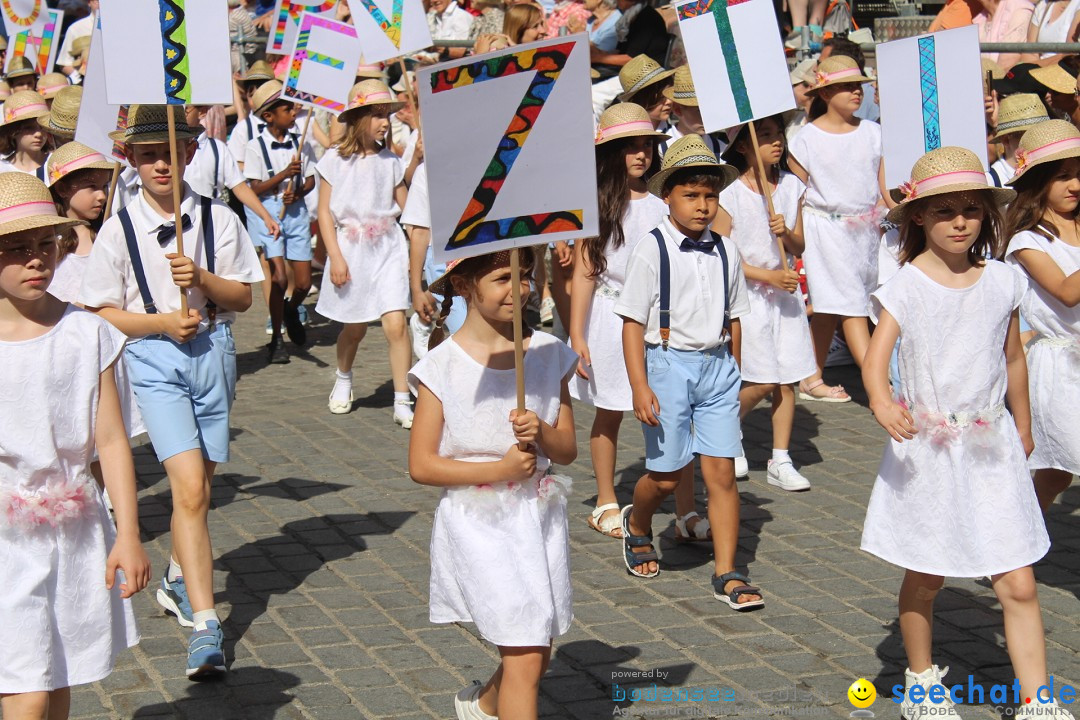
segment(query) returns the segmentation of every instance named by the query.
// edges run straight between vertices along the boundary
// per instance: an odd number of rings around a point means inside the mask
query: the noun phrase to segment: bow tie
[[[680,245],[680,250],[687,251],[693,250],[711,254],[717,243],[711,240],[709,241],[694,240],[689,238],[684,238]]]
[[[292,149],[293,145],[289,142],[283,142],[271,141],[271,149]]]
[[[157,234],[157,239],[160,246],[164,247],[175,237],[176,233],[175,223],[169,223],[160,227]],[[192,226],[192,222],[188,215],[184,214],[182,217],[182,227],[185,232],[190,230]]]

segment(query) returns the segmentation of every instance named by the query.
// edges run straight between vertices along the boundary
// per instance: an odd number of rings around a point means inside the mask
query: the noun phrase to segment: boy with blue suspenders
[[[712,583],[714,596],[738,611],[764,605],[760,589],[750,586],[748,576],[735,570],[740,498],[736,487],[733,459],[740,454],[739,392],[741,384],[738,362],[740,335],[739,317],[750,312],[739,253],[734,243],[709,229],[717,213],[719,191],[737,179],[738,171],[719,162],[699,135],[690,134],[677,139],[665,153],[660,171],[648,183],[649,192],[662,198],[669,207],[669,217],[634,247],[627,268],[626,281],[614,311],[623,318],[624,357],[632,389],[635,416],[644,424],[647,472],[636,484],[633,504],[622,509],[623,555],[628,572],[639,577],[654,577],[660,573],[651,530],[652,517],[662,501],[676,490],[684,470],[697,454],[708,493],[708,514],[713,535],[715,565]]]
[[[168,475],[173,501],[171,562],[157,594],[158,602],[193,631],[189,644],[187,675],[194,680],[218,676],[225,672],[222,631],[213,600],[213,557],[207,521],[211,481],[217,464],[228,460],[230,411],[236,383],[236,358],[230,323],[251,305],[250,285],[263,279],[255,249],[235,214],[223,203],[196,195],[184,184],[181,209],[186,256],[177,254],[172,183],[181,181],[196,135],[177,110],[174,123],[178,146],[178,173],[173,177],[168,139],[168,117],[164,106],[132,105],[126,129],[110,135],[125,144],[128,160],[140,177],[141,191],[125,209],[105,222],[92,249],[78,300],[89,310],[97,312],[129,337],[124,362],[153,446]],[[180,292],[186,293],[190,309],[186,318],[180,313]]]

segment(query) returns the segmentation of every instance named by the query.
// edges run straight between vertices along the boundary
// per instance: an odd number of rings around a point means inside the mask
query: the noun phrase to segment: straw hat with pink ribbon
[[[355,73],[355,78],[376,79],[382,79],[384,75],[383,69],[380,64],[374,64],[366,63],[362,57]]]
[[[49,114],[49,109],[44,97],[35,91],[23,90],[14,93],[3,102],[3,121],[0,126],[8,126],[22,121],[40,118]]]
[[[44,183],[32,175],[20,172],[0,173],[0,236],[52,226],[58,230],[66,229],[85,224],[84,222],[60,216],[53,198]]]
[[[91,148],[78,142],[69,142],[56,149],[49,157],[46,163],[46,172],[50,185],[54,184],[59,180],[79,170],[102,170],[111,171],[115,165],[102,155]]]
[[[1012,186],[1022,184],[1024,179],[1033,167],[1058,160],[1080,157],[1080,131],[1068,121],[1054,119],[1042,122],[1024,133],[1020,140],[1016,155],[1016,175],[1005,184]]]
[[[650,137],[667,140],[670,136],[655,130],[647,111],[639,105],[632,103],[619,103],[610,107],[601,115],[594,144],[599,145],[625,137]]]
[[[66,76],[60,73],[49,73],[42,76],[38,81],[37,86],[37,90],[41,95],[47,99],[52,99],[64,88],[70,86],[70,82]]]
[[[892,223],[901,223],[916,200],[950,193],[970,191],[986,191],[991,193],[996,204],[1001,205],[1012,201],[1016,196],[1016,192],[1006,188],[997,188],[990,185],[980,160],[973,152],[965,148],[951,146],[929,151],[914,164],[909,182],[902,183],[898,189],[890,191],[892,198],[900,203],[888,213],[887,218]]]
[[[347,108],[339,114],[339,120],[343,123],[351,122],[361,109],[386,105],[391,113],[401,109],[406,103],[398,101],[388,86],[380,80],[368,79],[356,84],[349,92]]]
[[[872,79],[864,74],[854,59],[843,55],[833,55],[821,61],[811,75],[812,82],[806,93],[813,93],[833,85],[849,83],[863,83],[872,81]]]

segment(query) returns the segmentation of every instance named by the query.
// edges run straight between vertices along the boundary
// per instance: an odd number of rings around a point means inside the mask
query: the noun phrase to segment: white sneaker
[[[749,469],[748,462],[745,456],[744,455],[734,458],[734,467],[735,477],[738,479],[744,479],[749,477]]]
[[[545,325],[551,325],[554,321],[555,302],[552,297],[547,297],[541,302],[539,311],[541,323]]]
[[[787,491],[805,491],[811,488],[810,482],[798,472],[791,461],[778,462],[770,459],[767,465],[767,483]]]
[[[409,320],[409,327],[411,336],[413,353],[418,359],[422,359],[428,353],[428,345],[430,336],[433,330],[433,326],[425,324],[421,319],[419,313],[414,313]]]
[[[483,685],[478,681],[474,681],[455,695],[455,709],[458,720],[496,720],[498,719],[485,713],[479,708],[478,697]]]
[[[1016,720],[1073,720],[1074,717],[1070,711],[1058,705],[1056,700],[1046,703],[1034,703],[1022,706],[1017,709],[1015,716]]]
[[[932,702],[928,697],[920,703],[915,703],[910,700],[910,689],[916,685],[922,686],[928,696],[933,685],[940,685],[945,687],[942,678],[950,669],[946,666],[943,670],[934,664],[931,668],[917,675],[908,669],[905,670],[905,684],[904,699],[901,705],[900,712],[902,720],[960,720],[960,716],[946,689],[944,700],[939,703]]]
[[[414,413],[411,407],[411,402],[404,400],[394,402],[394,422],[407,430],[412,429]]]

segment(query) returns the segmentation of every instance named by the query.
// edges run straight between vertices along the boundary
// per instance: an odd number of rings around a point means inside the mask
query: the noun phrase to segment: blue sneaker
[[[195,627],[192,618],[192,610],[183,578],[179,577],[174,581],[169,583],[167,573],[162,579],[161,584],[156,595],[156,599],[166,612],[175,616],[179,624],[184,627]]]
[[[206,622],[206,629],[194,631],[189,641],[186,675],[190,680],[202,680],[219,678],[225,674],[226,670],[223,648],[223,634],[219,621],[211,620]]]
[[[300,305],[297,309],[298,314],[302,325],[306,326],[310,326],[310,319],[308,311],[306,306]]]

